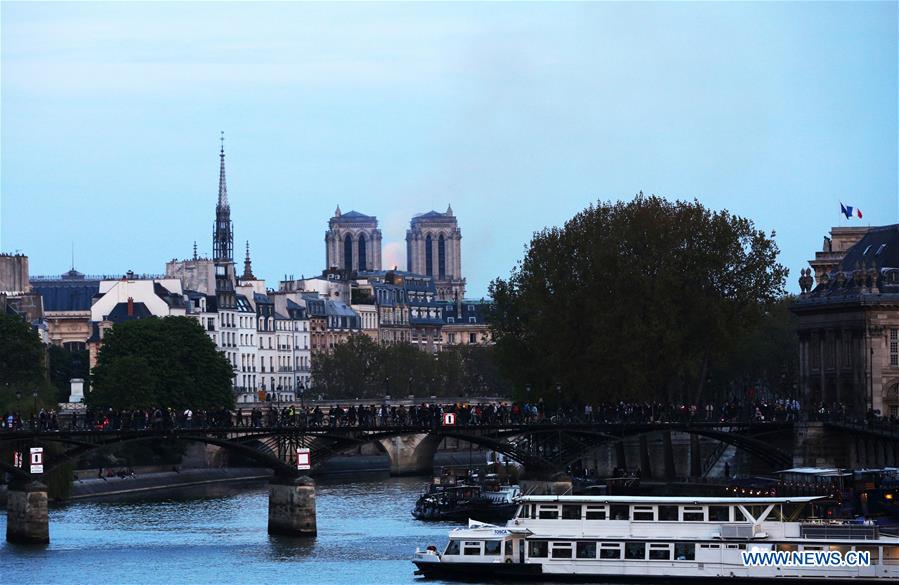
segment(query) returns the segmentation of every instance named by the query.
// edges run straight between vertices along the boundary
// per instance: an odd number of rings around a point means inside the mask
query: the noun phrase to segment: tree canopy
[[[11,390],[28,390],[30,394],[31,387],[43,383],[45,378],[44,363],[44,348],[37,333],[28,322],[17,316],[0,314],[0,385]]]
[[[123,409],[161,407],[186,408],[209,408],[232,407],[234,403],[232,384],[233,371],[230,362],[217,349],[198,323],[193,318],[172,316],[137,320],[117,324],[105,334],[96,365],[92,372],[92,388],[85,399],[91,406]]]
[[[381,346],[366,335],[352,335],[346,342],[339,344],[329,353],[318,354],[312,362],[312,372],[315,391],[329,398],[365,398],[382,399],[386,394],[393,397],[418,396],[469,396],[487,394],[506,394],[508,386],[491,359],[492,347],[464,346],[450,348],[435,354],[421,351],[409,344]]]
[[[671,201],[641,193],[629,202],[598,203],[577,214],[562,227],[547,228],[535,234],[524,257],[507,279],[498,278],[489,285],[494,302],[490,319],[499,363],[518,388],[531,385],[535,394],[553,398],[559,386],[565,397],[584,400],[631,399],[699,400],[711,366],[729,353],[741,337],[758,325],[768,306],[783,294],[787,270],[777,262],[778,249],[773,237],[755,229],[753,222],[725,211],[710,211],[697,202]]]

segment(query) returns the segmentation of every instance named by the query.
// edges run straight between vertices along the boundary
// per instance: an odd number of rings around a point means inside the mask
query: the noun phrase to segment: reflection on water
[[[47,583],[226,583],[351,583],[355,585],[415,582],[410,556],[415,547],[446,540],[447,525],[417,523],[409,513],[425,482],[419,478],[366,479],[346,483],[349,479],[320,481],[317,491],[319,537],[313,540],[268,536],[267,531],[267,488],[262,484],[234,494],[217,488],[213,496],[146,499],[123,502],[79,502],[51,510],[51,545],[37,548],[0,544],[4,581]],[[0,522],[0,532],[5,532],[5,515]]]
[[[131,584],[232,583],[243,585],[288,583],[311,584],[391,585],[418,582],[410,558],[416,547],[437,544],[442,547],[451,524],[418,522],[409,513],[426,482],[424,478],[367,478],[352,481],[348,478],[324,480],[317,485],[318,537],[310,540],[267,535],[268,502],[266,485],[223,491],[220,486],[203,496],[133,500],[126,502],[79,502],[51,510],[51,545],[44,547],[23,547],[0,543],[0,567],[5,583],[74,584]],[[0,515],[0,534],[5,533],[6,515]]]

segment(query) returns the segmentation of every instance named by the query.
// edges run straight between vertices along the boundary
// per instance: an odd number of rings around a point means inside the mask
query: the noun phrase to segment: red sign
[[[456,415],[453,413],[443,413],[443,426],[454,426],[456,423]]]
[[[309,448],[297,448],[297,470],[311,470],[311,457]]]

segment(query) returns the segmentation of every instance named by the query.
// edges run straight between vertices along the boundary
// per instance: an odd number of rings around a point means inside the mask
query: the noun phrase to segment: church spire
[[[217,262],[233,262],[233,235],[230,217],[230,208],[228,203],[225,176],[224,132],[221,136],[220,163],[220,175],[218,199],[215,212],[215,220],[213,238],[213,259]]]
[[[256,279],[252,272],[251,263],[249,241],[246,241],[246,253],[244,265],[244,272],[240,279],[246,281],[251,280],[256,280]]]
[[[229,206],[228,202],[226,181],[225,164],[224,141],[224,132],[221,130],[220,142],[221,140],[220,157],[220,174],[218,198],[218,206],[224,208],[228,208]]]
[[[453,214],[453,211],[451,205],[452,204],[448,204],[447,210],[445,214],[445,215],[450,216],[454,215]]]

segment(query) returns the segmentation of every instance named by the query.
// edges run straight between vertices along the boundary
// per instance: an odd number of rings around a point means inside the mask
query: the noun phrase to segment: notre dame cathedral
[[[444,300],[464,299],[465,280],[462,276],[461,251],[461,231],[450,205],[445,212],[430,211],[413,217],[406,234],[407,272],[432,277],[439,299]],[[325,234],[326,252],[326,268],[356,272],[376,272],[382,270],[381,249],[381,234],[376,217],[353,211],[342,213],[338,206]]]

